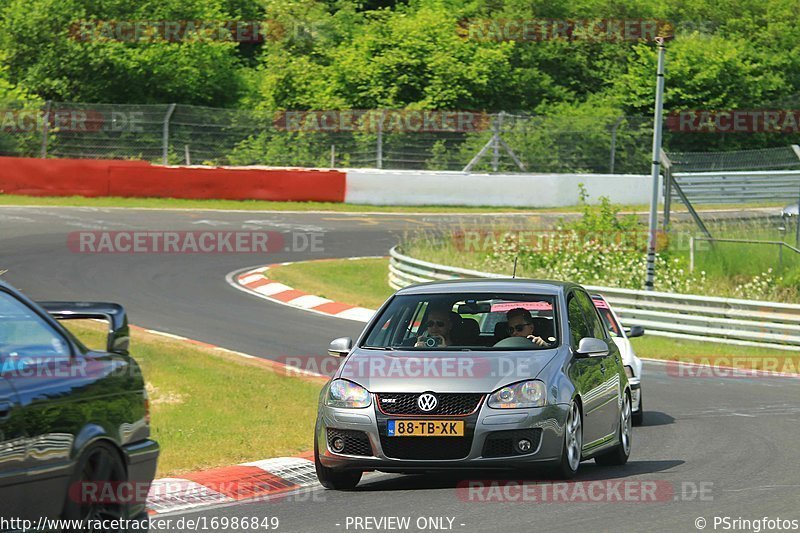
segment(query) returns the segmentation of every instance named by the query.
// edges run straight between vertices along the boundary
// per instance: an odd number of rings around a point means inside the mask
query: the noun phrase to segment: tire
[[[618,432],[619,444],[609,451],[595,457],[595,460],[598,465],[607,466],[623,465],[627,463],[630,455],[631,447],[632,423],[631,402],[629,394],[625,393],[622,409],[620,411],[620,422]]]
[[[81,501],[82,487],[84,483],[111,483],[113,487],[122,482],[127,482],[127,475],[125,466],[117,450],[110,444],[103,442],[98,442],[89,446],[81,455],[78,461],[74,472],[70,479],[68,494],[61,517],[68,520],[110,520],[129,519],[129,505],[125,502]],[[99,490],[103,491],[102,484]]]
[[[337,471],[321,464],[319,457],[319,450],[316,433],[314,439],[314,454],[316,475],[321,485],[327,489],[338,490],[353,490],[358,484],[362,476],[362,471],[357,470],[347,471]]]
[[[570,409],[565,423],[564,438],[561,457],[554,470],[555,477],[559,479],[573,479],[577,473],[582,457],[583,432],[581,411],[577,403],[573,401],[570,406]]]
[[[640,390],[639,403],[639,410],[632,413],[632,422],[633,426],[639,426],[643,425],[644,418],[643,403],[643,395]]]

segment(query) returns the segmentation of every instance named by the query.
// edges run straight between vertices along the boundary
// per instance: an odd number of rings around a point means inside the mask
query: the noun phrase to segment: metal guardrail
[[[680,186],[691,202],[698,204],[727,203],[746,203],[783,200],[789,202],[800,198],[800,170],[771,170],[769,171],[735,171],[713,172],[676,172],[672,174],[672,178]]]
[[[695,340],[701,340],[740,345],[766,347],[800,351],[800,305],[783,303],[615,288],[584,285],[588,291],[602,294],[614,308],[625,326],[641,325],[651,334]],[[469,278],[488,278],[501,279],[509,276],[442,265],[421,260],[402,254],[397,246],[390,249],[389,285],[396,290],[411,284],[433,281]]]

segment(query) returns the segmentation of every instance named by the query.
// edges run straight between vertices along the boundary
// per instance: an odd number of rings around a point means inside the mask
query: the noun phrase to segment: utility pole
[[[647,266],[645,286],[645,290],[654,291],[655,269],[655,260],[657,240],[658,195],[659,191],[660,158],[662,139],[664,78],[665,46],[663,37],[657,37],[658,54],[657,80],[654,117],[654,126],[652,156],[652,192],[649,216],[649,236],[647,256]]]

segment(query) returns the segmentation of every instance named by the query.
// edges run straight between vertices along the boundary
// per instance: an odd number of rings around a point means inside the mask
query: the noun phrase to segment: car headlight
[[[325,401],[326,406],[345,408],[364,408],[370,406],[371,402],[371,397],[369,392],[361,386],[347,380],[337,379],[332,382]]]
[[[523,408],[540,407],[545,405],[546,395],[545,385],[542,381],[536,380],[529,380],[506,386],[496,391],[489,396],[488,403],[489,407],[502,409],[511,408]]]

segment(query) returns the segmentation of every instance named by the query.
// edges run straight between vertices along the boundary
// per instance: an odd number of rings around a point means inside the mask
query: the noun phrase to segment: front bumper
[[[469,416],[451,417],[431,415],[425,419],[442,420],[465,420],[465,437],[387,437],[387,423],[388,419],[405,420],[414,418],[400,415],[386,415],[376,411],[374,402],[370,407],[362,409],[340,409],[322,405],[319,410],[315,436],[322,465],[339,470],[354,469],[399,472],[471,468],[497,469],[514,468],[559,460],[561,456],[564,439],[564,426],[570,406],[561,404],[529,409],[491,409],[483,403],[477,412]],[[358,446],[359,456],[333,452],[328,443],[328,428],[362,433],[368,441],[368,446]],[[503,454],[504,447],[488,446],[487,439],[493,444],[499,439],[526,437],[533,434],[537,436],[529,452],[523,453],[516,450],[507,455]],[[388,439],[407,439],[408,448],[404,449],[404,444]],[[463,455],[455,458],[442,458],[447,455]],[[431,452],[427,456],[426,448]]]
[[[629,378],[629,382],[631,390],[631,394],[632,412],[639,412],[641,409],[641,386],[639,378]]]

